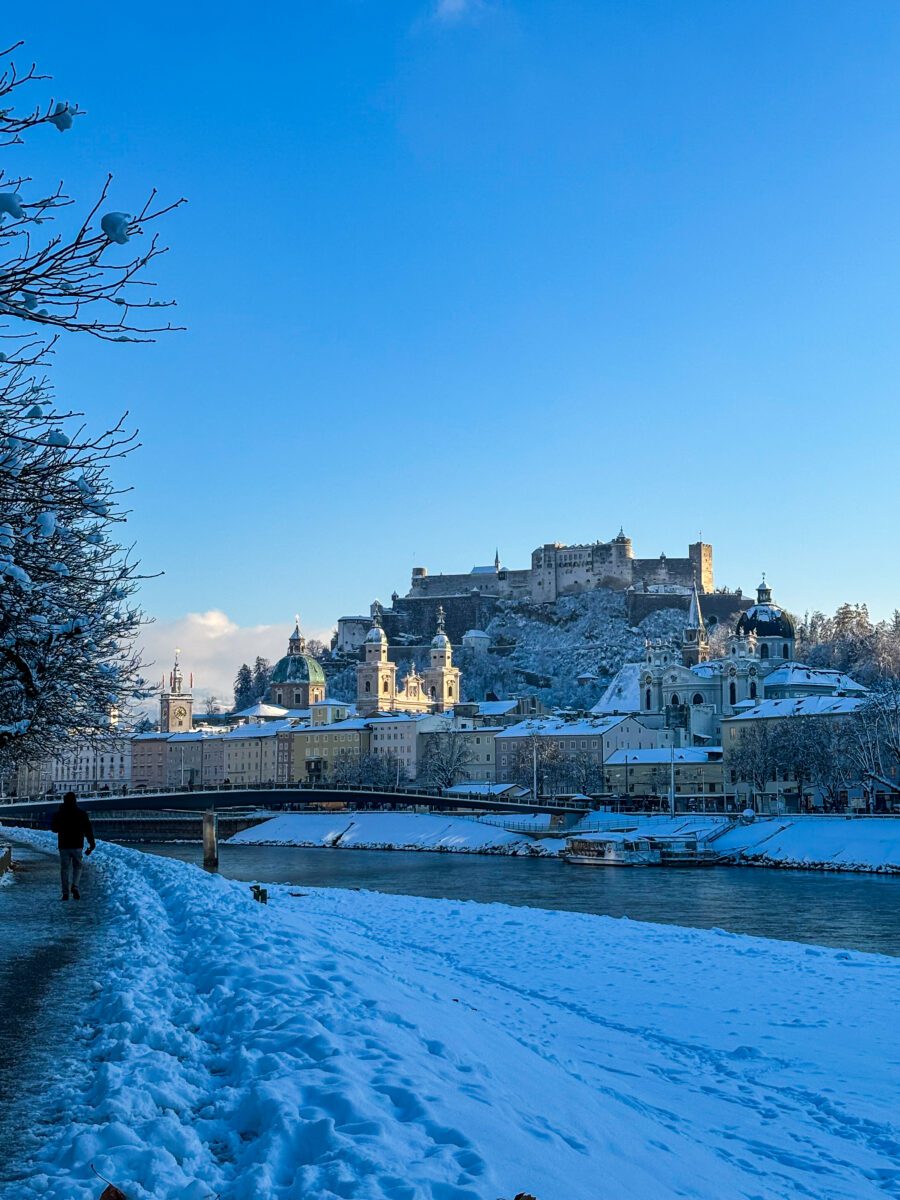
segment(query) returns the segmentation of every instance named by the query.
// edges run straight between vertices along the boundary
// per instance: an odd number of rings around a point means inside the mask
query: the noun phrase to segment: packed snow
[[[507,817],[498,814],[480,818],[397,812],[342,812],[329,814],[281,814],[229,838],[231,844],[318,846],[360,849],[384,849],[553,856],[564,852],[566,837],[576,833],[635,830],[646,836],[697,835],[700,839],[714,837],[714,846],[733,863],[806,869],[900,873],[900,819],[888,817],[784,816],[757,818],[749,823],[736,823],[734,818],[719,816],[629,816],[592,812],[555,836],[528,836],[549,833],[550,816],[518,814]]]
[[[283,814],[231,836],[228,844],[259,844],[362,849],[425,850],[443,852],[526,854],[545,854],[557,851],[543,849],[543,842],[470,818],[418,813],[368,812],[341,812],[330,814]]]
[[[82,904],[90,904],[101,871],[113,936],[79,1040],[84,1068],[49,1082],[25,1158],[3,1164],[12,1195],[95,1200],[98,1188],[90,1163],[137,1200],[194,1200],[219,1193],[223,1200],[493,1200],[527,1190],[542,1200],[620,1199],[874,1200],[900,1192],[898,1045],[894,1028],[900,961],[872,955],[584,915],[344,891],[271,887],[268,907],[253,903],[247,886],[171,860],[104,845],[88,864]],[[46,834],[22,834],[30,843],[51,846]]]

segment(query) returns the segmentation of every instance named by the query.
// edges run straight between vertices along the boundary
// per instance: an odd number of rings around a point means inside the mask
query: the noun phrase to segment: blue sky
[[[640,555],[681,554],[700,531],[715,545],[717,582],[752,588],[765,568],[780,600],[795,611],[860,599],[885,616],[899,603],[895,554],[900,288],[900,8],[892,3],[606,3],[599,0],[336,0],[260,6],[161,3],[147,11],[93,4],[21,12],[17,31],[55,81],[50,90],[89,110],[65,138],[48,129],[18,154],[41,182],[60,177],[85,201],[113,171],[112,207],[133,210],[150,186],[191,203],[166,223],[171,252],[156,274],[189,329],[148,348],[99,346],[70,339],[57,357],[57,390],[100,420],[126,407],[136,415],[144,448],[128,464],[135,486],[132,531],[148,568],[166,573],[145,587],[145,606],[165,624],[214,608],[239,628],[287,622],[298,607],[312,629],[406,587],[412,564],[457,571],[500,554],[519,567],[539,542],[609,539],[623,524]]]

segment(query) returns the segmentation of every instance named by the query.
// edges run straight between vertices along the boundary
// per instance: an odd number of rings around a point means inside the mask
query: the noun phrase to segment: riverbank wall
[[[702,838],[715,835],[714,845],[729,862],[740,865],[826,871],[850,871],[900,874],[900,819],[884,817],[796,816],[763,818],[739,825],[722,816],[671,817],[629,817],[612,814],[591,814],[567,833],[633,830],[652,836],[694,834]],[[294,846],[310,848],[399,850],[554,857],[565,851],[565,837],[549,836],[547,816],[517,817],[505,823],[496,815],[484,818],[447,817],[436,814],[411,813],[347,812],[335,814],[283,814],[230,837],[228,844]]]

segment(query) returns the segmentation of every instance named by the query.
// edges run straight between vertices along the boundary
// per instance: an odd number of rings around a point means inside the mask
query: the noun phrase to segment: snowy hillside
[[[95,1200],[99,1188],[90,1164],[139,1200],[337,1200],[494,1200],[528,1190],[540,1200],[724,1200],[872,1200],[895,1194],[899,1172],[895,1017],[900,961],[873,955],[577,914],[336,890],[273,887],[268,908],[252,903],[248,887],[173,861],[105,845],[90,862],[87,885],[108,897],[105,919],[115,931],[97,971],[95,1000],[81,1022],[65,1029],[69,1069],[48,1080],[25,1148],[0,1164],[4,1195]],[[51,850],[47,834],[20,835]]]
[[[687,614],[675,608],[651,614],[638,627],[628,625],[624,593],[605,589],[598,590],[560,598],[554,605],[508,604],[490,623],[486,631],[496,646],[510,646],[509,655],[490,654],[481,659],[469,654],[458,664],[464,669],[463,686],[469,698],[481,699],[488,690],[502,696],[511,692],[535,692],[550,706],[592,707],[623,663],[641,658],[646,638],[680,638]],[[578,686],[576,679],[583,672],[597,677],[589,683]]]

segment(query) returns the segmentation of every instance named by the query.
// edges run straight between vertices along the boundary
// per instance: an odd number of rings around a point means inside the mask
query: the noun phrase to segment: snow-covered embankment
[[[230,844],[278,845],[553,856],[565,849],[565,836],[534,838],[520,831],[507,832],[496,815],[485,821],[435,814],[375,812],[346,812],[330,814],[282,814],[233,836]],[[715,840],[716,847],[740,864],[808,869],[900,873],[900,818],[786,816],[758,819],[749,824],[737,824]],[[629,818],[613,814],[590,813],[576,829],[636,828],[652,837],[692,832],[705,837],[732,823],[727,817]],[[537,828],[548,826],[549,817],[518,815],[511,819],[518,827],[531,822]]]
[[[582,915],[344,891],[272,888],[269,907],[253,904],[246,886],[177,862],[105,845],[91,861],[83,904],[91,903],[91,872],[105,871],[114,907],[114,947],[86,1018],[85,1069],[48,1084],[32,1159],[16,1166],[16,1198],[65,1194],[71,1200],[94,1200],[90,1161],[139,1200],[172,1200],[220,1193],[224,1200],[494,1200],[526,1188],[543,1200],[753,1197],[757,1200],[873,1200],[895,1193],[900,1176],[897,1120],[899,1049],[893,1027],[900,960]],[[50,845],[46,835],[29,834],[32,844]]]

